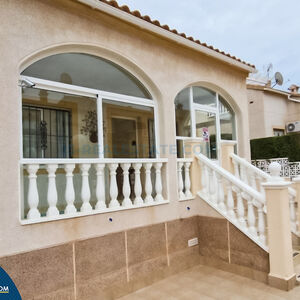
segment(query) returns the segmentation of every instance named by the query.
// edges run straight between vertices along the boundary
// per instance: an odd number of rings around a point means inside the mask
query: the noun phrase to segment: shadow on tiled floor
[[[268,286],[268,285],[210,267],[204,266],[198,266],[178,274],[167,278],[154,284],[119,299],[120,300],[207,300],[215,300],[213,299],[223,300],[281,300],[285,299],[294,300],[300,299],[300,286],[289,292],[282,291]]]

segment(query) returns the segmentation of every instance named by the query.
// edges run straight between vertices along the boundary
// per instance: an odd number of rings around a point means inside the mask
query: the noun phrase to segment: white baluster
[[[232,193],[232,184],[228,181],[226,181],[227,191],[227,214],[233,221],[236,220],[236,216],[234,210],[234,201]]]
[[[182,172],[183,164],[182,162],[178,162],[177,164],[178,168],[177,167],[178,177],[178,190],[179,198],[180,200],[185,199],[185,196],[183,192],[183,183]]]
[[[92,211],[92,207],[89,202],[90,200],[91,195],[88,177],[89,176],[88,172],[91,166],[91,164],[80,164],[80,168],[82,175],[82,180],[81,195],[82,205],[80,211],[83,212],[88,212]]]
[[[131,207],[133,206],[132,202],[130,198],[130,192],[131,192],[129,180],[129,169],[131,165],[130,163],[125,163],[120,165],[123,170],[123,190],[122,188],[124,198],[122,202],[122,207]]]
[[[266,214],[267,210],[266,207],[265,194],[265,190],[263,186],[262,185],[262,184],[264,181],[263,177],[259,176],[257,176],[257,178],[259,185],[259,190],[263,197],[265,203],[263,207],[263,210]]]
[[[265,227],[264,213],[263,209],[263,205],[260,205],[258,208],[258,228],[259,238],[261,242],[265,245],[266,245]]]
[[[39,196],[37,186],[37,177],[36,173],[39,169],[39,165],[37,164],[33,164],[31,165],[27,165],[27,170],[29,174],[28,176],[29,180],[28,195],[28,203],[30,209],[27,215],[28,220],[29,219],[38,219],[42,216],[37,208],[39,203]]]
[[[140,175],[140,170],[142,166],[142,164],[138,163],[133,164],[133,165],[135,172],[135,177],[134,188],[135,196],[134,205],[139,206],[143,205],[144,204],[143,200],[141,196],[142,192],[142,189]]]
[[[65,214],[73,214],[77,212],[76,208],[74,205],[75,198],[75,194],[73,182],[73,172],[75,168],[75,164],[65,164],[66,180],[65,201],[66,199],[67,205],[65,210]]]
[[[216,203],[216,197],[214,196],[215,192],[215,186],[214,177],[214,173],[212,169],[208,168],[208,183],[209,189],[208,187],[209,195],[209,200],[214,203]]]
[[[155,184],[156,195],[155,200],[157,202],[163,202],[164,200],[163,196],[162,195],[162,182],[161,173],[162,163],[156,163],[154,164],[155,168],[156,175]]]
[[[186,162],[185,165],[185,197],[188,198],[192,198],[193,195],[192,194],[190,189],[191,187],[190,172],[190,168],[191,164],[190,162]]]
[[[224,212],[226,212],[226,207],[224,201],[224,190],[222,176],[218,173],[214,173],[216,174],[217,182],[217,200],[219,208]]]
[[[145,183],[145,189],[146,195],[145,202],[146,204],[150,204],[154,202],[154,200],[152,196],[152,188],[151,173],[152,163],[146,163],[142,165],[144,166],[146,176]]]
[[[292,230],[297,231],[296,220],[297,222],[296,218],[295,203],[295,198],[291,195],[289,193],[289,202],[290,214],[290,218]]]
[[[56,183],[55,179],[56,177],[55,173],[58,167],[58,165],[56,164],[48,164],[47,166],[48,178],[48,182],[47,201],[49,206],[46,214],[48,217],[55,216],[59,215],[59,212],[56,206],[58,198],[57,193]]]
[[[247,170],[245,166],[244,165],[240,165],[241,171],[241,179],[244,183],[248,184]]]
[[[110,208],[119,207],[120,205],[120,204],[117,199],[118,193],[118,188],[116,178],[116,171],[118,167],[118,164],[111,164],[109,165],[110,173],[110,197],[111,199],[109,205]]]
[[[247,227],[245,219],[245,210],[243,201],[241,192],[240,190],[236,188],[237,200],[237,210],[238,220],[241,226],[243,227]]]
[[[236,160],[232,159],[232,160],[234,167],[234,171],[235,177],[239,178],[240,180],[239,167],[238,162]]]
[[[249,196],[248,198],[247,196],[248,212],[247,218],[248,220],[248,229],[251,234],[255,236],[257,236],[257,230],[255,226],[256,220],[255,214],[254,211],[253,203],[254,199],[253,199]]]
[[[97,178],[96,190],[96,194],[97,202],[95,208],[97,210],[104,210],[108,207],[106,206],[105,189],[105,178],[104,176],[105,164],[101,163],[102,164],[96,164],[95,166]]]
[[[252,188],[256,190],[258,190],[257,187],[256,181],[256,177],[254,172],[251,172],[249,176],[250,176],[250,183]]]
[[[202,162],[198,161],[200,162],[201,172],[201,180],[202,190],[204,194],[207,194],[208,191],[207,186],[207,179],[208,175],[207,174],[207,170],[206,165]]]

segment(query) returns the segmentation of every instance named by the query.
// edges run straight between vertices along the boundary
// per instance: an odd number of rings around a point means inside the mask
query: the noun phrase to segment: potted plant
[[[82,121],[83,124],[82,125],[80,130],[81,134],[83,134],[90,137],[89,138],[90,142],[95,143],[99,142],[98,141],[97,119],[97,114],[96,110],[92,110],[94,111],[88,111],[85,117]]]

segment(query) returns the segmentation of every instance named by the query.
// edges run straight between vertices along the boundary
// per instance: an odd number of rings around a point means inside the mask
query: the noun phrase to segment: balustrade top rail
[[[115,163],[162,163],[168,162],[168,158],[155,158],[151,159],[141,158],[126,159],[120,158],[122,159],[116,158],[83,158],[79,159],[75,158],[65,159],[46,159],[40,158],[42,159],[22,159],[20,160],[20,164],[24,165],[31,164],[41,164],[39,165],[48,164],[83,164],[88,163],[93,164],[102,163],[106,164]]]
[[[205,156],[202,154],[198,154],[196,157],[202,162],[209,166],[210,168],[216,172],[236,186],[238,188],[252,197],[263,204],[265,203],[265,201],[263,195],[254,189],[237,178],[229,172],[226,170],[220,167],[213,162]]]
[[[193,162],[193,158],[177,158],[177,162]]]

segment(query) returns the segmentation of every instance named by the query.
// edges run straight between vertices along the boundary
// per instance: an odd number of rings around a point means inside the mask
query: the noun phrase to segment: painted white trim
[[[103,112],[102,107],[103,109],[102,102],[102,98],[99,94],[97,97],[97,117],[98,125],[97,123],[98,131],[98,151],[99,149],[98,157],[102,159],[104,158],[104,145],[103,126]]]
[[[149,31],[186,47],[188,47],[209,56],[246,71],[251,73],[256,72],[255,68],[247,65],[234,59],[202,45],[198,44],[183,37],[166,30],[151,23],[145,21],[139,18],[129,14],[119,9],[106,4],[97,0],[77,0],[77,1],[99,10],[105,13],[113,16],[126,22],[133,24],[141,29]]]
[[[221,161],[222,154],[221,139],[221,127],[220,118],[219,101],[219,95],[220,94],[216,93],[216,131],[217,153],[217,157],[218,161]]]
[[[194,108],[193,93],[193,89],[191,86],[189,89],[189,101],[190,113],[190,117],[191,123],[190,121],[191,131],[191,136],[194,138],[196,138],[196,120]]]
[[[78,158],[64,159],[39,159],[31,158],[29,159],[22,159],[20,160],[20,164],[38,164],[42,165],[49,164],[93,164],[102,163],[106,164],[106,163],[110,164],[117,163],[164,163],[168,162],[168,158],[155,158],[151,159],[143,158],[136,158],[132,159],[118,158],[86,158],[76,159]]]

